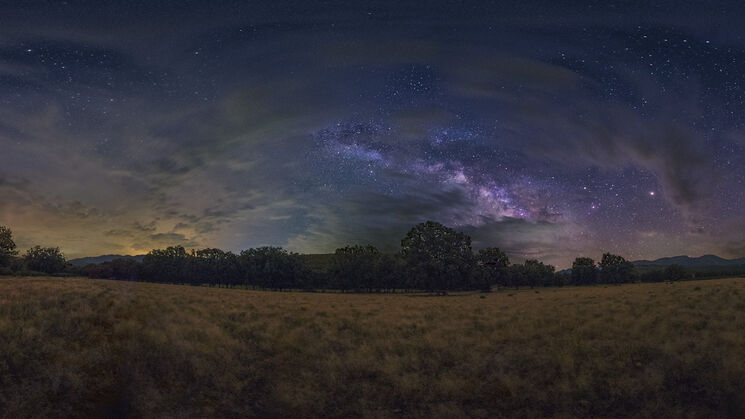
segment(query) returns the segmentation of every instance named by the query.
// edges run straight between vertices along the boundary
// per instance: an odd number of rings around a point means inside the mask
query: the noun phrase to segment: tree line
[[[374,292],[425,291],[438,293],[469,290],[489,291],[496,287],[513,288],[671,281],[692,279],[692,273],[679,266],[670,266],[663,270],[637,274],[633,265],[620,256],[605,252],[598,264],[589,257],[576,257],[571,270],[556,273],[554,266],[532,259],[512,265],[505,252],[494,246],[473,253],[470,236],[429,220],[413,227],[401,241],[401,250],[395,254],[382,253],[372,245],[352,245],[337,249],[322,269],[312,268],[303,256],[278,247],[262,247],[245,250],[237,254],[214,248],[187,251],[183,246],[175,246],[150,251],[141,262],[130,259],[119,259],[76,269],[68,264],[59,249],[35,246],[19,257],[10,229],[0,226],[0,273],[30,274],[35,272],[76,274],[96,278],[163,283],[284,290],[337,290],[345,292]]]
[[[30,248],[20,257],[10,229],[4,226],[0,226],[0,274],[6,274],[27,275],[37,273],[55,274],[64,272],[68,266],[64,256],[58,247],[47,247],[35,246]]]

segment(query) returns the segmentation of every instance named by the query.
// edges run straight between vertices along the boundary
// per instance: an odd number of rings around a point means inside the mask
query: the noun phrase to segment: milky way
[[[676,2],[634,3],[522,2],[508,3],[398,2],[179,2],[148,5],[123,2],[49,2],[0,5],[0,224],[12,227],[20,246],[59,245],[69,257],[110,253],[135,254],[174,244],[235,250],[262,245],[276,245],[302,252],[329,252],[344,244],[370,243],[393,252],[409,227],[425,220],[436,220],[472,235],[475,247],[500,246],[516,261],[533,256],[565,268],[575,256],[617,252],[631,259],[715,253],[728,257],[745,256],[745,33],[740,22],[745,13],[740,5]]]

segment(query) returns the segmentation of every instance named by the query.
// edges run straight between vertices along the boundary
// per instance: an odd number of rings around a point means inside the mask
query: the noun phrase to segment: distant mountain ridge
[[[97,264],[111,261],[117,259],[132,259],[138,262],[142,262],[145,255],[137,255],[133,256],[129,255],[117,255],[112,254],[108,255],[103,255],[95,257],[86,257],[73,259],[68,262],[74,266],[81,267],[90,264]]]
[[[703,255],[705,256],[695,257],[684,256],[666,257],[651,261],[649,260],[640,260],[631,262],[635,265],[654,266],[662,266],[679,265],[683,267],[693,268],[708,267],[736,266],[741,265],[745,265],[745,257],[736,259],[727,259],[714,255]]]

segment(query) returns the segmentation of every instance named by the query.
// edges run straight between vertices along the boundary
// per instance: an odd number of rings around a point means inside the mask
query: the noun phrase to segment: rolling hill
[[[715,267],[721,267],[745,265],[745,258],[731,259],[725,259],[715,255],[705,255],[700,257],[678,256],[661,258],[653,261],[647,260],[642,260],[631,262],[635,265],[640,266],[662,266],[679,265],[683,267],[690,268]]]

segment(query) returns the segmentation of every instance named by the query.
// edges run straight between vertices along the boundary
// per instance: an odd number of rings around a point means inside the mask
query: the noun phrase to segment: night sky
[[[688,2],[444,2],[307,1],[49,2],[5,1],[0,7],[0,225],[10,226],[21,249],[33,245],[60,246],[67,257],[140,253],[174,244],[235,250],[270,244],[305,253],[326,253],[346,244],[370,243],[386,251],[396,250],[407,230],[417,223],[432,219],[472,235],[474,247],[499,246],[518,262],[530,256],[566,268],[577,255],[597,258],[606,250],[634,259],[713,253],[726,257],[745,257],[745,9],[734,3]]]

